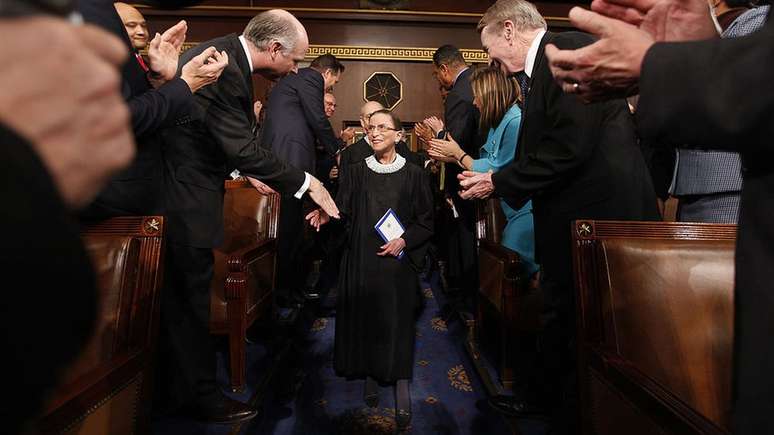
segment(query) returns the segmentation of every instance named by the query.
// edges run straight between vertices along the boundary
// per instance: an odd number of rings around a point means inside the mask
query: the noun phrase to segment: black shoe
[[[521,418],[530,417],[540,415],[544,415],[544,410],[536,406],[530,404],[522,399],[518,399],[512,396],[497,395],[488,399],[489,406],[498,412],[512,417]]]
[[[379,387],[377,381],[372,378],[367,377],[364,383],[364,401],[367,406],[373,408],[377,407],[379,402]]]
[[[395,416],[396,426],[399,431],[405,431],[409,427],[411,419],[411,411],[403,409],[398,409]]]
[[[191,410],[192,415],[195,419],[204,421],[209,423],[230,424],[244,421],[252,419],[258,415],[258,411],[252,407],[221,394],[217,398],[196,404]]]

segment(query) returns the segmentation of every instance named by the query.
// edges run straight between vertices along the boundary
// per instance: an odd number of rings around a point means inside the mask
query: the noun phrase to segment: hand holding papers
[[[387,211],[377,223],[374,228],[383,240],[388,243],[380,247],[381,251],[376,255],[382,256],[393,255],[399,259],[403,258],[405,242],[401,237],[405,231],[404,227],[392,209],[388,209]]]

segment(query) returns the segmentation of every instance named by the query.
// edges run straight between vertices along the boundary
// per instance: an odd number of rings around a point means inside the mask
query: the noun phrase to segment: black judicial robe
[[[338,374],[350,378],[369,376],[383,382],[394,382],[399,379],[410,379],[412,375],[415,328],[415,312],[419,302],[419,284],[417,272],[426,252],[433,230],[433,215],[432,196],[426,174],[418,166],[407,163],[393,173],[377,173],[363,161],[350,166],[341,182],[336,200],[347,232],[347,242],[342,261],[338,290],[335,341],[335,368]],[[390,207],[404,225],[406,246],[403,259],[376,256],[384,243],[373,227]],[[406,161],[399,154],[396,161]]]

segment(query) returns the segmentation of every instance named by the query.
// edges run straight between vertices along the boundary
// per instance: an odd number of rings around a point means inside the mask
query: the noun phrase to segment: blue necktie
[[[521,107],[524,107],[524,103],[526,100],[527,95],[529,91],[529,78],[524,71],[520,71],[516,73],[516,77],[519,84],[521,90],[522,100]]]

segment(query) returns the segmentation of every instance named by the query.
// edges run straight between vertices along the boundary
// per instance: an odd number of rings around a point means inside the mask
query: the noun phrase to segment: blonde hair
[[[477,26],[477,30],[480,34],[486,26],[493,25],[494,30],[501,30],[504,21],[509,20],[513,22],[517,33],[538,29],[546,29],[547,25],[545,20],[534,5],[524,0],[499,0],[488,9],[482,17]]]
[[[474,69],[471,78],[471,85],[474,96],[479,99],[480,109],[480,128],[484,131],[494,128],[501,122],[505,114],[521,97],[520,87],[515,77],[507,77],[499,68],[491,67],[478,67]]]

